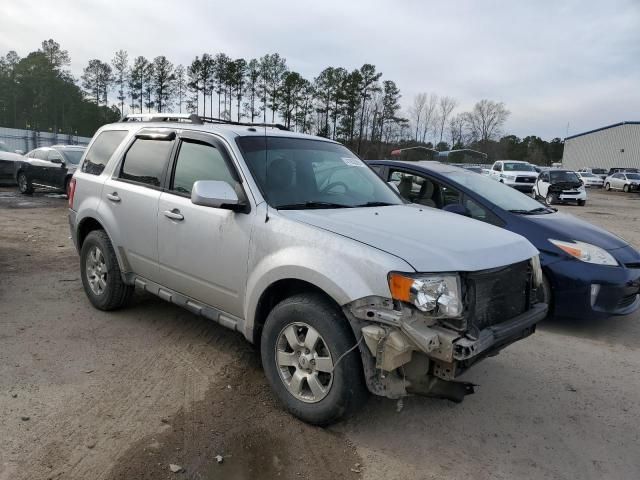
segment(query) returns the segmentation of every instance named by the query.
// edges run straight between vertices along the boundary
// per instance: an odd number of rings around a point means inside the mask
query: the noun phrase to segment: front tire
[[[623,192],[627,193],[631,190],[630,189],[629,185],[624,185],[623,188]]]
[[[548,193],[545,199],[547,205],[551,206],[552,205],[555,203],[555,199],[553,195],[550,193]]]
[[[134,287],[123,282],[117,259],[109,238],[104,230],[94,230],[88,234],[82,245],[80,258],[81,277],[85,293],[95,308],[106,311],[118,309],[126,304],[133,293]]]
[[[20,172],[17,178],[18,188],[21,194],[33,194],[33,186],[24,172]]]
[[[610,191],[611,189],[610,183],[606,183],[605,185],[605,189],[606,191]]]
[[[586,200],[578,200],[577,202],[578,206],[585,206],[586,202]]]
[[[353,333],[348,322],[340,310],[321,295],[313,293],[297,294],[280,302],[268,315],[261,337],[261,356],[265,374],[277,397],[288,411],[306,423],[322,426],[330,424],[360,407],[368,396],[363,374],[361,359],[357,348],[345,355],[356,343]]]

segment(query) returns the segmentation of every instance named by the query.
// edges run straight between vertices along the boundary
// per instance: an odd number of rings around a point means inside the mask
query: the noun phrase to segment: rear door
[[[216,180],[228,182],[240,195],[245,197],[240,175],[224,145],[213,136],[194,132],[180,133],[180,141],[166,192],[161,193],[157,216],[160,283],[178,292],[231,314],[242,316],[242,303],[247,277],[247,260],[253,215],[224,209],[194,205],[190,198],[193,185],[197,180]]]
[[[112,241],[126,261],[131,271],[149,280],[158,281],[158,265],[157,220],[158,202],[165,179],[167,168],[175,143],[175,131],[169,129],[153,130],[144,129],[139,132],[128,147],[111,177],[106,180],[102,189],[101,214],[108,218],[108,222],[112,227],[110,231]]]
[[[42,148],[33,151],[30,163],[30,178],[34,183],[48,185],[47,180],[47,169],[49,165],[48,156],[48,149]]]

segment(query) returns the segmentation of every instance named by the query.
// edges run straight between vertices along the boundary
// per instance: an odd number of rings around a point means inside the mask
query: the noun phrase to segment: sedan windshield
[[[592,171],[595,174],[605,174],[608,172],[604,169],[593,168]]]
[[[504,165],[504,171],[527,171],[536,172],[536,171],[533,165],[525,163],[509,162],[505,162]]]
[[[488,201],[505,210],[520,213],[534,214],[543,213],[549,213],[553,211],[543,206],[539,202],[524,194],[512,188],[487,177],[467,172],[457,171],[442,173],[453,181],[465,187]]]
[[[278,209],[296,209],[341,208],[395,205],[404,203],[399,196],[364,163],[346,148],[341,145],[325,141],[300,138],[249,136],[237,138],[237,142],[252,174],[268,204]]]
[[[579,179],[575,172],[569,171],[551,171],[550,174],[551,179],[551,183],[575,182],[579,182]]]
[[[592,174],[587,172],[582,172],[578,175],[580,175],[580,177],[584,177],[589,178],[594,177],[596,176]]]
[[[80,161],[85,150],[81,149],[65,149],[61,151],[68,162],[72,164],[77,165]]]
[[[634,180],[640,180],[640,174],[634,173],[626,174],[627,178],[627,179]]]

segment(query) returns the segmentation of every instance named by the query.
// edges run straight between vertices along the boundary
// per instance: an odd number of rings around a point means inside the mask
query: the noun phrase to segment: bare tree
[[[438,105],[438,114],[439,138],[439,144],[443,139],[444,130],[448,119],[451,114],[457,105],[457,102],[453,97],[444,96],[440,98]]]
[[[432,93],[427,95],[426,101],[422,117],[421,134],[421,139],[422,143],[426,143],[428,134],[434,126],[436,120],[437,114],[437,107],[439,98],[436,94]]]
[[[484,99],[476,103],[472,111],[465,114],[466,120],[473,138],[484,145],[488,140],[496,138],[500,133],[501,128],[506,121],[510,113],[506,108],[503,102],[496,102]]]
[[[427,101],[427,93],[420,93],[413,97],[412,105],[409,109],[409,118],[415,130],[415,141],[418,142],[422,124],[424,111]]]
[[[465,145],[465,131],[467,123],[466,114],[462,113],[458,113],[458,114],[452,117],[449,122],[448,128],[450,139],[451,147],[452,149],[459,148]]]

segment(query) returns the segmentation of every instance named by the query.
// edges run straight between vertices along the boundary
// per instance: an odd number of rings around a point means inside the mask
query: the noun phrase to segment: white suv
[[[336,142],[265,126],[215,123],[203,124],[201,117],[158,116],[157,122],[123,122],[105,126],[96,133],[71,183],[69,219],[72,237],[80,253],[80,269],[85,292],[94,306],[105,311],[124,306],[136,286],[232,329],[259,345],[266,376],[279,399],[293,414],[310,423],[324,425],[361,406],[367,390],[393,399],[412,393],[461,400],[474,386],[453,379],[479,360],[532,333],[548,309],[539,299],[542,279],[537,250],[521,236],[474,220],[422,206],[405,204],[398,194],[350,151]]]
[[[490,176],[494,179],[499,181],[524,193],[531,193],[534,184],[538,174],[533,165],[523,161],[506,160],[502,161],[497,161],[492,165]]]

